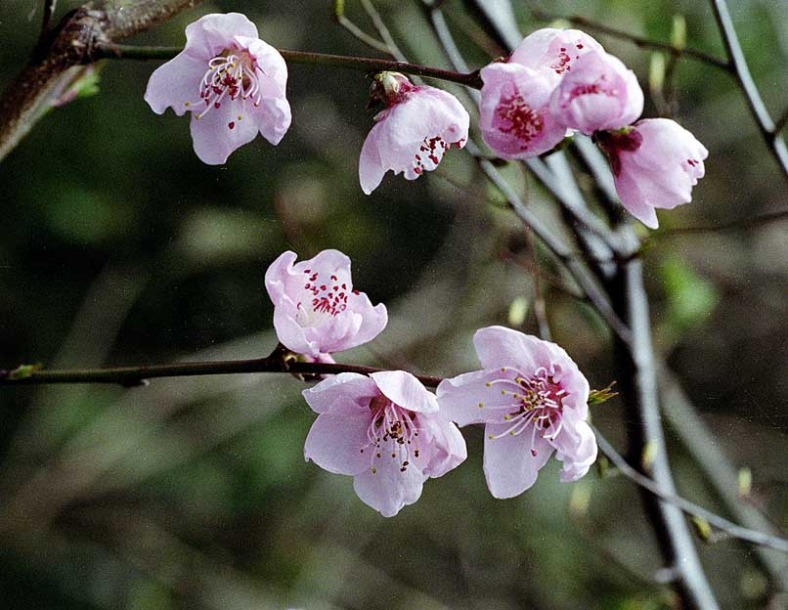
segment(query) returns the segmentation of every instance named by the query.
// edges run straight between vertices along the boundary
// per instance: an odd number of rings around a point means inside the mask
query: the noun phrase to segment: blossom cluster
[[[434,395],[413,374],[399,370],[374,372],[367,376],[355,373],[332,374],[302,393],[317,417],[306,438],[304,456],[329,472],[353,477],[354,489],[361,500],[388,518],[419,499],[426,479],[440,477],[460,465],[467,457],[466,443],[457,426],[485,424],[484,471],[489,490],[495,498],[511,498],[534,485],[538,472],[554,453],[563,464],[561,481],[575,481],[586,474],[597,455],[597,444],[588,420],[589,385],[577,366],[560,346],[499,325],[478,330],[473,339],[482,369],[441,381]],[[367,295],[353,288],[349,258],[337,250],[326,250],[309,260],[296,263],[295,253],[285,252],[269,266],[264,282],[274,306],[274,324],[279,341],[298,358],[313,362],[333,362],[332,353],[363,344],[378,335],[387,324],[387,311],[382,303],[373,307]]]
[[[609,158],[619,199],[629,212],[650,228],[658,228],[656,208],[669,209],[690,201],[692,188],[704,174],[705,147],[688,131],[669,118],[640,119],[645,99],[634,73],[590,36],[580,30],[545,28],[528,35],[509,56],[480,69],[482,83],[478,122],[483,140],[498,157],[511,160],[526,159],[551,152],[567,137],[578,133],[593,137]],[[191,131],[196,155],[207,164],[224,164],[233,151],[260,135],[276,146],[291,124],[291,111],[286,95],[287,67],[281,53],[259,38],[256,26],[242,14],[208,14],[186,28],[187,41],[183,52],[153,72],[144,97],[154,111],[161,114],[169,107],[179,115],[191,113]],[[412,180],[436,168],[450,148],[463,148],[468,140],[469,113],[453,95],[434,87],[414,83],[402,74],[384,71],[375,77],[370,100],[383,105],[360,152],[359,181],[366,195],[378,187],[388,170]]]
[[[657,229],[658,223],[655,208],[671,208],[691,201],[691,189],[704,174],[703,160],[708,156],[708,150],[689,132],[672,120],[659,118],[638,120],[643,111],[644,95],[634,74],[617,58],[607,53],[597,41],[580,30],[546,28],[534,32],[523,40],[507,59],[487,65],[480,73],[484,84],[481,90],[480,125],[483,139],[494,152],[504,159],[527,159],[550,151],[568,135],[579,133],[592,136],[608,156],[614,176],[616,190],[625,208],[648,227]]]

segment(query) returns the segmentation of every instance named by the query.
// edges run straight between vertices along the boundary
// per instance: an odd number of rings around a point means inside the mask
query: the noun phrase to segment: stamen
[[[208,68],[201,82],[199,94],[205,105],[204,110],[195,117],[199,120],[212,109],[219,109],[226,97],[231,101],[251,99],[256,107],[260,104],[262,95],[254,58],[247,51],[242,51],[236,54],[225,52],[229,54],[216,56],[208,62]],[[231,130],[235,126],[231,123],[227,125]]]

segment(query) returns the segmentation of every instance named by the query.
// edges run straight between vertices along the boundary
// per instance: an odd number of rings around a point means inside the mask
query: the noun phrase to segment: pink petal
[[[194,150],[200,160],[209,165],[219,165],[224,164],[231,153],[241,146],[250,142],[255,138],[258,132],[257,126],[254,121],[249,120],[248,113],[249,108],[253,103],[249,100],[238,99],[230,101],[227,97],[218,109],[214,108],[209,110],[205,115],[198,119],[196,114],[192,117],[191,128]]]
[[[503,367],[516,367],[522,372],[527,374],[540,366],[536,356],[539,351],[544,349],[539,339],[502,326],[493,326],[480,329],[474,334],[473,342],[482,365],[486,369],[493,369]]]
[[[303,390],[302,394],[309,405],[316,413],[325,413],[349,405],[363,412],[369,411],[369,402],[375,397],[380,395],[377,385],[367,376],[355,373],[341,373],[336,375],[330,376],[311,388]]]
[[[404,371],[383,371],[370,374],[370,376],[377,385],[383,395],[395,404],[408,410],[419,413],[434,413],[439,409],[436,397],[426,389],[420,381],[412,374]]]
[[[384,128],[379,122],[370,131],[362,147],[359,162],[359,178],[361,187],[363,192],[368,195],[380,185],[387,168],[384,168],[381,158],[379,148],[380,131]]]
[[[568,482],[577,480],[584,476],[597,458],[598,448],[595,436],[590,426],[584,421],[575,423],[574,432],[576,438],[571,449],[557,447],[557,458],[565,464],[559,477],[562,482]]]
[[[229,42],[233,40],[235,36],[243,36],[256,39],[259,35],[256,27],[246,16],[239,13],[230,13],[226,14],[209,14],[190,24],[186,28],[187,43],[185,48],[205,58],[206,62],[227,48]]]
[[[545,464],[553,452],[553,448],[538,435],[532,436],[528,430],[521,434],[514,436],[506,434],[509,424],[488,424],[485,428],[484,461],[484,470],[488,487],[493,496],[500,499],[510,498],[521,494],[536,482],[538,472]],[[504,434],[499,438],[489,438],[500,434]],[[532,454],[532,448],[537,454]]]
[[[184,51],[168,62],[156,69],[152,74],[149,80],[144,98],[154,112],[162,115],[170,106],[179,117],[186,112],[194,108],[202,109],[200,95],[200,83],[208,67],[207,59],[197,58]]]
[[[306,461],[311,460],[323,469],[336,474],[357,475],[370,467],[370,454],[363,451],[368,442],[367,431],[371,422],[370,411],[362,411],[351,407],[349,408],[334,408],[330,412],[320,414],[313,424],[306,439],[304,451]]]
[[[549,75],[554,85],[564,76],[573,70],[575,64],[582,56],[591,51],[602,51],[603,47],[593,38],[580,30],[568,29],[543,28],[533,32],[520,43],[511,55],[509,61],[540,71]]]
[[[424,441],[423,445],[427,445],[430,449],[428,464],[421,469],[426,476],[433,478],[442,476],[462,463],[467,457],[467,448],[463,437],[458,428],[447,419],[443,413],[439,412],[428,416],[424,416],[420,418],[424,433],[430,437]]]
[[[369,468],[354,477],[354,488],[359,498],[365,503],[378,511],[385,517],[393,517],[405,506],[415,503],[419,499],[426,476],[416,468],[410,466],[404,472],[400,470],[398,463],[392,460],[381,460],[374,474]]]
[[[441,412],[459,425],[463,426],[474,423],[503,423],[503,418],[506,414],[519,408],[519,403],[510,395],[503,395],[495,385],[488,387],[487,383],[502,378],[512,376],[497,369],[485,370],[466,373],[450,379],[444,379],[437,388],[437,397]],[[500,407],[512,407],[504,410]]]

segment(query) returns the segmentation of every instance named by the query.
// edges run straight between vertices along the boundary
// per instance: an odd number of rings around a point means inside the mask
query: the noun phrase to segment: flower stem
[[[287,62],[297,64],[309,64],[362,70],[367,72],[392,71],[453,82],[477,89],[481,88],[482,83],[478,71],[462,73],[403,62],[381,59],[348,56],[289,50],[278,50]],[[148,60],[153,59],[170,59],[183,50],[177,47],[166,47],[108,44],[103,44],[96,51],[100,58],[115,58]]]

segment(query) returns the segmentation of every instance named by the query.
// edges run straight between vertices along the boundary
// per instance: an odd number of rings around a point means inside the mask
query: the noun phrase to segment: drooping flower
[[[258,132],[273,145],[278,144],[290,126],[291,112],[286,96],[287,67],[279,51],[258,38],[257,27],[243,15],[236,13],[207,15],[186,27],[186,46],[180,54],[154,71],[148,83],[145,99],[156,114],[162,114],[170,106],[178,116],[191,112],[191,131],[195,153],[205,164],[223,164],[234,150],[254,139]]]
[[[463,148],[468,138],[469,115],[460,102],[452,95],[437,88],[412,84],[402,73],[384,72],[377,75],[372,94],[374,99],[381,101],[387,106],[375,118],[376,122],[363,144],[359,164],[359,176],[361,187],[365,194],[369,194],[378,187],[385,173],[390,170],[397,174],[404,173],[405,179],[414,180],[426,171],[432,171],[437,167],[446,152],[453,146]]]
[[[655,229],[659,226],[655,208],[670,209],[691,201],[692,188],[705,173],[704,160],[708,155],[708,150],[688,131],[673,120],[658,118],[641,120],[632,126],[618,131],[599,132],[594,136],[609,158],[614,176],[616,190],[623,205],[633,216],[650,228]]]
[[[632,123],[639,118],[643,110],[644,96],[635,74],[618,59],[602,51],[594,51],[583,55],[574,62],[571,71],[564,76],[553,95],[551,103],[551,111],[558,120],[568,127],[589,135],[598,130],[606,130],[619,129]]]
[[[524,159],[537,156],[552,149],[566,137],[566,127],[554,118],[550,110],[550,99],[554,89],[552,79],[543,73],[516,63],[495,62],[480,70],[482,81],[479,122],[482,138],[494,153],[505,159]]]
[[[507,498],[517,496],[534,484],[539,471],[554,452],[563,465],[560,477],[565,483],[583,477],[597,457],[597,446],[594,434],[587,421],[589,388],[588,382],[565,351],[555,344],[501,326],[492,326],[476,331],[473,341],[483,369],[442,381],[437,391],[440,408],[451,420],[462,426],[474,423],[485,423],[484,470],[488,487],[495,498]]]
[[[402,371],[387,371],[372,374],[368,377],[354,373],[342,373],[324,380],[312,388],[302,391],[307,403],[319,415],[309,432],[305,445],[305,457],[332,473],[354,476],[354,490],[361,500],[387,517],[395,516],[402,507],[417,502],[426,479],[439,477],[456,467],[467,457],[465,442],[458,429],[440,412],[436,398],[412,374]]]
[[[350,258],[336,250],[324,250],[311,259],[296,263],[297,255],[291,251],[284,252],[269,267],[265,276],[265,286],[274,305],[274,325],[279,341],[291,351],[308,356],[315,361],[328,362],[325,355],[351,348],[370,341],[384,329],[387,323],[387,311],[383,304],[373,306],[365,293],[354,290],[350,270]]]

